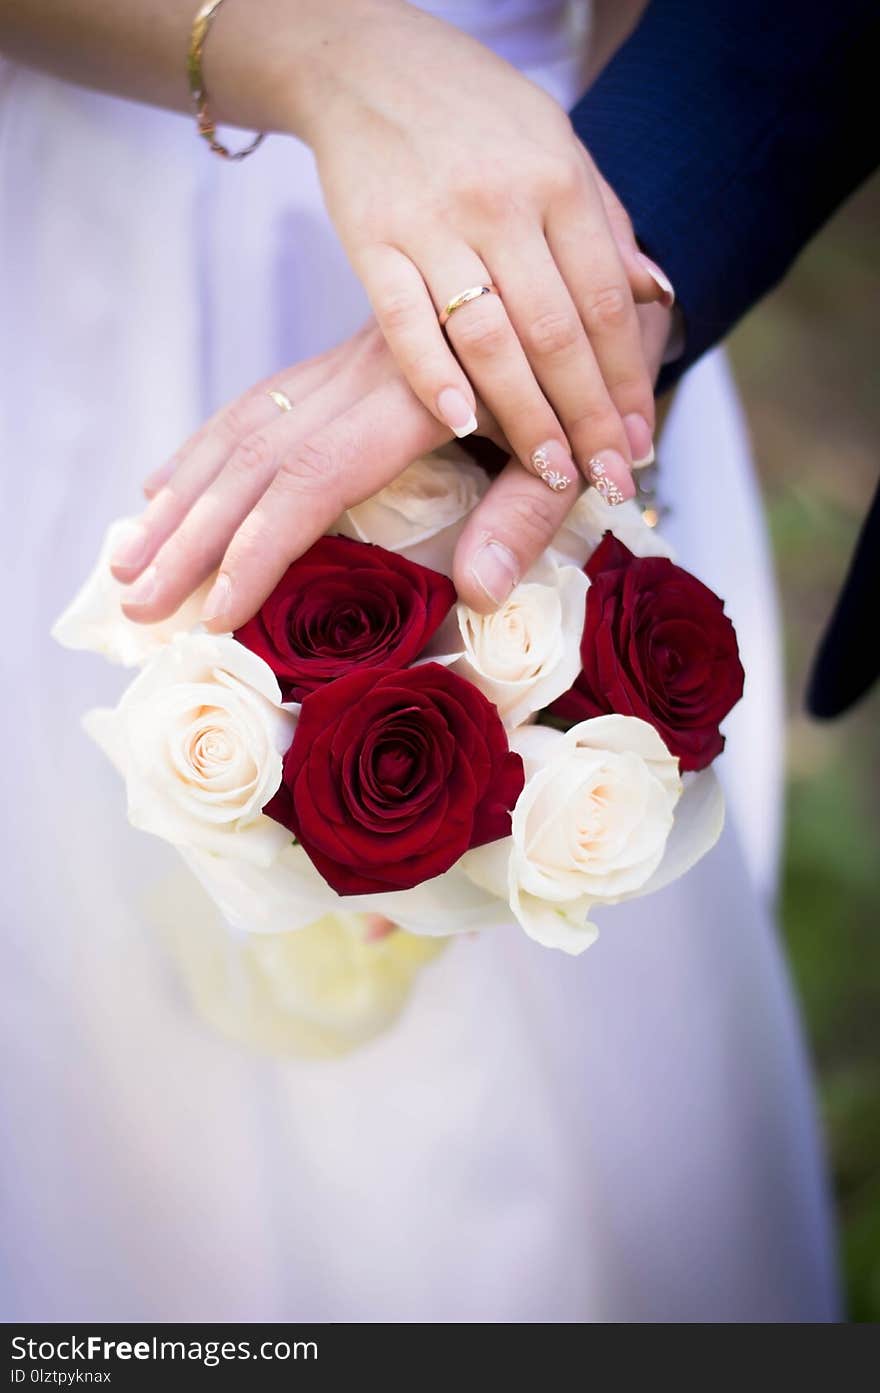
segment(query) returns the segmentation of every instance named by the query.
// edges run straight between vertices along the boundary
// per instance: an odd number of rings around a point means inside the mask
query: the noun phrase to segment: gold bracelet
[[[187,70],[191,96],[199,133],[206,141],[213,152],[225,159],[236,161],[244,159],[258,147],[264,138],[264,133],[258,134],[248,146],[241,150],[232,152],[216,138],[216,124],[210,114],[202,70],[202,58],[205,42],[212,23],[224,0],[208,0],[199,7],[193,21],[187,58]]]

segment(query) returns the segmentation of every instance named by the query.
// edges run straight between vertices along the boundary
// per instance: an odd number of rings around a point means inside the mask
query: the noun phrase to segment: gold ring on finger
[[[458,294],[449,301],[439,315],[440,326],[444,327],[449,319],[456,311],[469,302],[487,294],[500,295],[497,287],[493,284],[489,283],[468,288]]]

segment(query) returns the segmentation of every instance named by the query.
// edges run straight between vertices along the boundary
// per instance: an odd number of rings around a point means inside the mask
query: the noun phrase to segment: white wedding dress
[[[170,849],[126,825],[121,781],[78,725],[86,707],[115,700],[126,676],[95,657],[60,650],[49,627],[89,570],[108,520],[138,507],[139,482],[207,413],[265,373],[335,343],[365,319],[367,306],[325,216],[309,152],[278,137],[237,168],[208,157],[187,119],[93,94],[9,65],[0,65],[0,447],[6,580],[2,652],[4,920],[0,957],[3,1315],[4,1320],[807,1321],[835,1319],[836,1298],[827,1195],[802,1039],[770,911],[779,839],[782,727],[775,597],[746,439],[723,357],[712,354],[684,382],[660,449],[669,531],[683,561],[722,593],[738,626],[749,683],[721,764],[731,800],[728,827],[718,848],[689,876],[652,899],[608,912],[598,944],[577,961],[538,947],[515,929],[456,942],[422,976],[401,1022],[379,1040],[340,1062],[277,1061],[233,1046],[196,1019],[142,910],[144,894],[175,859]],[[557,0],[454,0],[430,7],[495,47],[569,104],[582,89],[584,46]]]

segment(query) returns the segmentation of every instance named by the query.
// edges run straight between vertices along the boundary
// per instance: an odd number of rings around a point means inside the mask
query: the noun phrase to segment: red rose
[[[553,705],[553,712],[575,722],[608,713],[636,716],[652,724],[685,771],[707,767],[725,746],[718,726],[742,695],[744,679],[734,628],[723,611],[723,601],[693,576],[663,557],[636,558],[625,545],[608,532],[585,568],[590,580],[581,650],[583,669],[573,688]]]
[[[325,880],[341,895],[368,894],[409,888],[448,870],[470,848],[509,835],[511,810],[525,782],[521,758],[511,751],[496,709],[477,688],[438,664],[428,663],[407,670],[355,671],[305,698],[293,742],[285,757],[281,787],[264,811],[294,833]]]
[[[377,546],[341,537],[324,537],[292,564],[256,616],[235,633],[237,639],[265,660],[277,677],[285,700],[296,700],[351,671],[380,667],[405,667],[419,655],[456,600],[454,586],[447,577]]]

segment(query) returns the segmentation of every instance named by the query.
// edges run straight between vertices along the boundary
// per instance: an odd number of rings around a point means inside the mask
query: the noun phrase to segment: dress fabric
[[[721,843],[691,875],[654,897],[600,915],[601,939],[577,961],[534,945],[516,928],[457,941],[424,972],[400,1023],[357,1054],[332,1062],[267,1059],[226,1042],[195,1018],[142,906],[151,885],[176,863],[172,849],[127,826],[121,780],[78,726],[85,708],[115,702],[127,676],[92,655],[61,651],[48,629],[90,568],[109,519],[138,508],[139,482],[210,412],[264,374],[335,343],[365,320],[368,308],[326,217],[309,151],[276,137],[240,167],[209,158],[185,118],[93,94],[8,64],[0,67],[0,526],[7,565],[2,686],[7,782],[3,803],[4,925],[0,944],[2,1311],[5,1320],[825,1321],[837,1315],[828,1202],[804,1046],[770,910],[778,844],[782,734],[776,601],[746,436],[724,359],[713,354],[687,376],[660,451],[669,530],[681,560],[724,594],[739,631],[749,683],[722,762],[731,811]],[[582,89],[586,35],[557,0],[477,0],[432,8],[493,46],[569,105]]]

